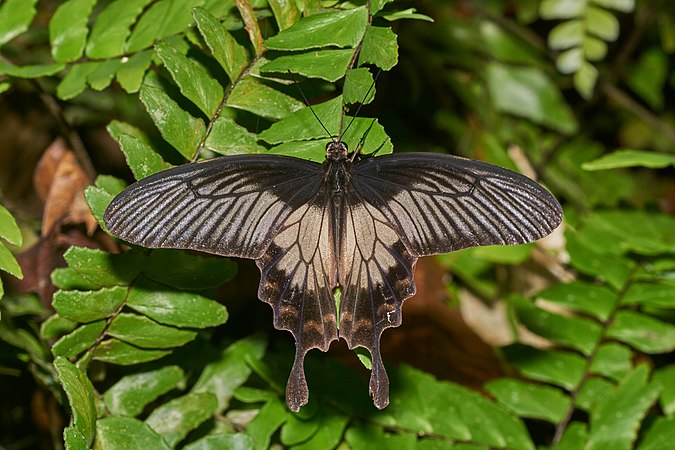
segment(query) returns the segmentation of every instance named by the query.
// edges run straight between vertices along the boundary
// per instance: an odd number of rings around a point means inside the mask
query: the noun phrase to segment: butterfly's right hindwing
[[[319,164],[288,157],[261,155],[247,155],[238,157],[218,158],[204,162],[189,164],[155,174],[128,187],[111,202],[104,215],[105,225],[111,233],[128,242],[150,248],[170,248],[198,250],[214,254],[256,259],[261,256],[285,219],[293,210],[315,196],[322,179],[323,173]]]

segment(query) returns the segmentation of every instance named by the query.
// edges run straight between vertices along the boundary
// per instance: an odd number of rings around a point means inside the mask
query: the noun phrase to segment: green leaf
[[[563,420],[571,404],[571,399],[558,389],[548,386],[540,386],[513,379],[502,378],[488,382],[484,387],[491,394],[501,403],[521,417],[545,420],[557,424]]]
[[[558,88],[541,70],[531,67],[522,67],[508,66],[497,63],[492,63],[487,66],[487,79],[490,97],[495,108],[499,111],[522,117],[565,134],[572,134],[576,132],[578,125],[572,112],[562,96]]]
[[[96,411],[93,386],[84,372],[79,369],[65,358],[57,357],[54,362],[60,383],[67,395],[71,411],[71,422],[72,426],[84,439],[87,446],[91,446],[94,436],[95,428],[97,427],[96,418]]]
[[[303,103],[266,85],[254,80],[250,77],[246,77],[235,85],[227,101],[227,105],[231,107],[248,111],[266,118],[275,119],[280,119],[303,107]]]
[[[608,393],[591,413],[590,422],[590,434],[588,443],[586,448],[601,449],[627,449],[632,448],[637,435],[640,423],[653,403],[657,399],[659,391],[658,387],[648,383],[647,379],[649,371],[647,365],[642,364],[624,378],[616,389],[612,392]]]
[[[632,367],[633,352],[626,346],[616,343],[606,343],[599,348],[594,358],[590,369],[592,373],[599,374],[612,379],[617,380],[623,377]]]
[[[590,99],[596,85],[599,74],[597,69],[591,64],[584,61],[579,69],[574,76],[574,85],[577,90],[582,96],[586,100]]]
[[[610,326],[607,332],[608,337],[616,339],[626,343],[643,352],[653,354],[672,352],[675,348],[675,326],[636,312],[630,311],[620,311]]]
[[[365,7],[360,7],[349,10],[330,12],[312,15],[305,18],[289,28],[282,31],[265,41],[265,46],[270,49],[281,50],[305,50],[313,48],[333,46],[342,48],[347,47],[355,47],[361,40],[366,30],[368,15]]]
[[[675,166],[675,155],[650,151],[632,150],[618,150],[592,161],[582,164],[582,168],[590,171],[632,167],[665,168],[671,166]]]
[[[9,273],[18,279],[22,279],[23,275],[20,267],[17,261],[9,250],[4,243],[0,242],[0,269]]]
[[[108,334],[112,336],[135,346],[143,348],[169,348],[181,346],[194,339],[197,335],[196,331],[184,330],[159,324],[146,317],[128,313],[122,313],[115,317],[108,330]]]
[[[61,290],[56,292],[52,305],[57,312],[64,318],[77,322],[90,322],[109,317],[113,315],[123,304],[127,295],[127,289],[123,287],[113,287],[111,288],[104,288],[97,291],[65,291]]]
[[[56,313],[45,320],[40,327],[40,338],[46,341],[55,339],[74,330],[79,324],[76,322],[63,318]]]
[[[576,450],[583,448],[588,438],[588,431],[585,423],[571,422],[565,431],[559,443],[551,448],[557,450]]]
[[[346,427],[350,419],[334,409],[325,408],[319,412],[317,421],[314,417],[321,432],[314,433],[311,438],[299,445],[294,447],[299,450],[314,449],[321,449],[336,448],[340,443]],[[288,415],[290,421],[291,415]]]
[[[138,275],[146,263],[146,256],[137,252],[128,252],[114,255],[100,250],[72,246],[64,253],[64,257],[70,268],[74,270],[83,278],[96,287],[108,287],[123,284],[127,284]]]
[[[191,13],[194,7],[201,6],[205,0],[161,0],[154,3],[150,8],[146,9],[140,18],[133,27],[133,31],[127,42],[126,49],[126,53],[131,53],[148,48],[156,42],[166,37],[182,32],[192,23],[193,19]]]
[[[59,5],[49,23],[49,32],[52,55],[56,62],[71,62],[77,60],[82,56],[85,46],[88,30],[87,25],[91,11],[97,0],[67,0]]]
[[[274,14],[279,30],[284,30],[290,27],[300,19],[301,13],[297,6],[295,1],[291,0],[267,0]]]
[[[369,25],[366,29],[358,62],[359,65],[368,64],[373,64],[386,71],[394,67],[398,61],[398,50],[397,37],[390,28],[380,27]]]
[[[374,82],[373,77],[367,68],[351,69],[346,74],[343,90],[343,97],[345,104],[368,104],[374,99],[375,95]]]
[[[76,429],[73,426],[67,427],[63,430],[63,436],[64,442],[66,449],[71,450],[86,450],[90,448],[86,438]]]
[[[547,382],[572,390],[578,386],[583,376],[586,364],[585,358],[575,353],[559,351],[546,351],[518,344],[514,344],[501,349],[508,359],[523,375],[536,380]]]
[[[251,369],[249,362],[259,360],[264,355],[266,343],[264,339],[257,335],[254,335],[238,341],[228,347],[218,359],[206,365],[192,389],[193,392],[210,392],[217,396],[219,413],[224,411],[227,407],[235,389],[242,385],[250,377]]]
[[[205,148],[222,155],[234,155],[241,154],[262,153],[266,151],[266,148],[257,144],[257,136],[238,124],[231,118],[222,114],[212,123],[212,127],[205,143]]]
[[[34,18],[36,13],[35,5],[38,0],[5,0],[0,8],[0,47],[11,40],[18,35],[26,31]]]
[[[178,387],[184,378],[183,370],[177,366],[166,366],[156,370],[131,374],[123,377],[106,391],[103,396],[107,408],[112,414],[132,417],[140,415],[146,406],[162,395]]]
[[[130,417],[106,417],[101,419],[97,422],[96,433],[95,450],[103,450],[120,448],[133,449],[169,450],[173,447],[168,446],[164,440],[144,422]]]
[[[135,54],[128,58],[123,57],[121,61],[122,63],[116,75],[117,81],[124,90],[129,94],[138,92],[142,84],[146,72],[149,68],[152,62],[152,52],[148,51],[144,51]]]
[[[185,438],[189,432],[195,429],[215,413],[217,404],[215,396],[209,393],[189,393],[181,397],[176,398],[154,409],[150,416],[146,419],[145,423],[156,432],[172,447],[173,447]]]
[[[578,317],[565,317],[536,307],[528,300],[521,296],[513,296],[512,299],[519,319],[527,328],[538,335],[564,346],[568,346],[580,351],[587,356],[595,349],[596,343],[600,340],[602,331],[601,326],[590,320]]]
[[[96,348],[93,354],[93,359],[113,364],[122,365],[132,365],[152,361],[163,357],[171,353],[171,350],[145,349],[141,349],[122,341],[115,339],[111,339],[103,342]]]
[[[311,438],[319,429],[321,422],[312,416],[312,420],[308,420],[301,418],[296,414],[288,416],[286,423],[282,426],[280,434],[280,441],[285,446],[290,446],[298,444]]]
[[[548,46],[553,50],[564,50],[579,46],[582,44],[585,31],[583,22],[580,20],[568,20],[570,21],[565,21],[555,26],[548,35]]]
[[[259,134],[259,138],[271,144],[277,144],[292,141],[296,141],[312,139],[324,139],[329,138],[320,123],[322,123],[333,136],[337,134],[340,122],[343,101],[341,96],[313,106],[314,112],[322,122],[317,121],[309,107],[305,107],[294,112],[278,122],[274,123],[270,127]]]
[[[123,54],[125,43],[131,32],[131,27],[135,22],[137,17],[142,13],[144,9],[153,0],[116,0],[107,5],[97,16],[90,34],[86,49],[86,54],[89,58],[100,59],[115,57]]]
[[[635,0],[592,0],[592,2],[596,4],[605,8],[613,9],[622,12],[627,13],[632,12],[635,8]]]
[[[157,249],[152,252],[147,263],[144,273],[147,277],[166,285],[182,290],[203,290],[218,287],[231,280],[236,274],[237,266],[232,260],[217,256],[189,253],[185,251]]]
[[[416,20],[420,20],[430,22],[434,22],[433,18],[426,15],[422,14],[416,12],[416,8],[409,8],[404,10],[398,11],[388,14],[381,14],[381,17],[388,21],[393,21],[405,19]]]
[[[165,41],[155,45],[155,52],[162,61],[183,95],[197,106],[206,116],[210,118],[214,116],[223,98],[224,93],[221,85],[214,79],[201,67],[195,63],[193,59],[188,58],[175,47]]]
[[[668,60],[662,49],[658,48],[652,48],[643,53],[637,63],[631,65],[631,69],[628,74],[628,82],[632,90],[636,92],[652,109],[658,110],[662,110],[664,105],[664,89],[667,78],[670,73],[668,66]]]
[[[108,87],[111,83],[117,71],[121,64],[121,60],[115,59],[96,63],[95,69],[90,72],[87,77],[87,81],[91,88],[97,91],[100,91]]]
[[[603,378],[590,378],[581,387],[576,398],[576,407],[583,411],[589,412],[593,410],[600,400],[606,397],[608,393],[612,391],[615,387],[615,385],[609,381]]]
[[[216,326],[224,323],[227,319],[227,311],[225,307],[212,300],[194,293],[175,291],[164,285],[145,279],[139,279],[130,290],[126,305],[142,314],[146,315],[152,319],[163,324],[181,327],[204,328]]]
[[[66,75],[61,81],[57,87],[57,96],[62,100],[68,100],[77,96],[83,92],[86,88],[88,75],[97,68],[98,64],[94,62],[87,62],[73,65]]]
[[[675,440],[675,417],[658,417],[650,427],[642,438],[637,450],[659,450],[668,449]]]
[[[385,433],[384,428],[369,424],[365,424],[358,427],[350,427],[345,434],[345,439],[351,450],[366,450],[375,448],[405,450],[412,450],[417,448],[417,436],[413,433],[404,431],[394,434]],[[476,446],[472,449],[470,448],[465,450],[478,450],[487,449],[487,447]],[[451,448],[458,448],[454,444]],[[444,447],[441,444],[440,448]]]
[[[661,408],[667,416],[672,416],[675,411],[675,384],[671,382],[675,377],[675,364],[671,364],[656,370],[653,375],[653,383],[660,387],[661,390],[660,401]]]
[[[566,19],[581,16],[587,6],[587,0],[542,0],[539,11],[541,18],[546,19]]]
[[[571,233],[567,233],[567,247],[571,260],[571,265],[581,272],[589,275],[596,276],[606,281],[613,287],[618,289],[622,287],[626,281],[631,271],[630,261],[625,259],[601,253],[593,249],[586,246],[586,242],[582,242],[577,235]]]
[[[42,64],[19,66],[14,65],[4,60],[0,60],[0,75],[7,75],[20,78],[42,78],[57,74],[65,69],[66,65],[61,63],[47,64]]]
[[[668,284],[659,284],[633,283],[626,292],[621,302],[626,305],[639,305],[648,307],[668,309],[675,309],[675,286]]]
[[[605,41],[611,42],[616,40],[619,35],[619,23],[614,15],[603,9],[591,6],[586,9],[586,22],[589,32]]]
[[[128,165],[137,180],[139,180],[158,172],[171,168],[171,165],[163,160],[161,156],[157,153],[148,145],[134,137],[129,135],[121,135],[116,139],[119,144],[121,149],[125,156]]]
[[[277,397],[264,404],[255,417],[249,424],[247,430],[247,434],[253,438],[255,449],[264,449],[269,448],[271,437],[283,424],[287,419],[290,414],[285,403],[282,403]]]
[[[230,434],[222,434],[207,436],[182,448],[185,450],[219,450],[223,449],[236,450],[251,450],[254,448],[252,438],[247,435],[242,433]]]
[[[90,323],[79,327],[70,333],[58,340],[52,347],[52,352],[55,356],[70,357],[74,357],[93,346],[100,337],[105,329],[106,323],[103,319],[99,321]]]
[[[140,87],[140,98],[151,117],[165,140],[175,148],[182,155],[189,160],[193,158],[201,142],[205,136],[206,127],[202,120],[194,117],[184,110],[159,87],[151,85],[146,82]]]
[[[216,59],[232,81],[236,80],[240,75],[248,63],[249,57],[245,48],[238,43],[221,23],[208,11],[200,7],[193,9],[193,14],[195,21],[204,40]]]
[[[318,50],[287,56],[280,56],[262,66],[260,71],[270,73],[285,73],[289,71],[296,73],[309,78],[317,78],[332,82],[344,77],[353,54],[353,50],[349,49],[326,49],[324,50]]]

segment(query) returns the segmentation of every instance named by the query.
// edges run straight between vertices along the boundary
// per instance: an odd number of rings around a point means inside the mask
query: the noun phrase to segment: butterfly
[[[401,153],[379,156],[350,155],[347,145],[335,137],[327,144],[325,162],[319,163],[293,157],[261,154],[229,156],[184,165],[154,174],[129,186],[112,201],[103,216],[107,229],[121,240],[149,248],[189,249],[218,255],[254,259],[261,272],[258,297],[273,307],[275,328],[290,331],[295,339],[295,356],[286,389],[286,400],[291,410],[297,411],[308,402],[309,394],[303,366],[306,353],[315,348],[327,351],[332,341],[342,337],[350,348],[363,347],[371,352],[372,362],[369,390],[376,408],[382,409],[389,403],[389,381],[380,353],[380,337],[385,329],[401,325],[401,303],[415,294],[414,267],[420,256],[446,253],[474,246],[530,243],[547,235],[562,222],[562,207],[543,186],[518,173],[486,163],[443,154]]]

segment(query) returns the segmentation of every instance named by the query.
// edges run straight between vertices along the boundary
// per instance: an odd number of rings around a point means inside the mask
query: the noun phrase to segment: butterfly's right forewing
[[[256,259],[261,256],[285,220],[292,211],[315,196],[322,173],[320,164],[288,157],[261,155],[247,155],[239,157],[218,158],[204,162],[185,165],[161,172],[135,183],[126,189],[111,202],[104,215],[106,226],[111,233],[128,242],[150,248],[169,248],[198,250],[214,254]]]

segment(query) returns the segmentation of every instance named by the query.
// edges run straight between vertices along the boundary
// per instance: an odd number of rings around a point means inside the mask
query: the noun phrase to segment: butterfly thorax
[[[326,159],[329,161],[345,161],[348,157],[348,149],[347,144],[339,140],[331,140],[326,146]]]

